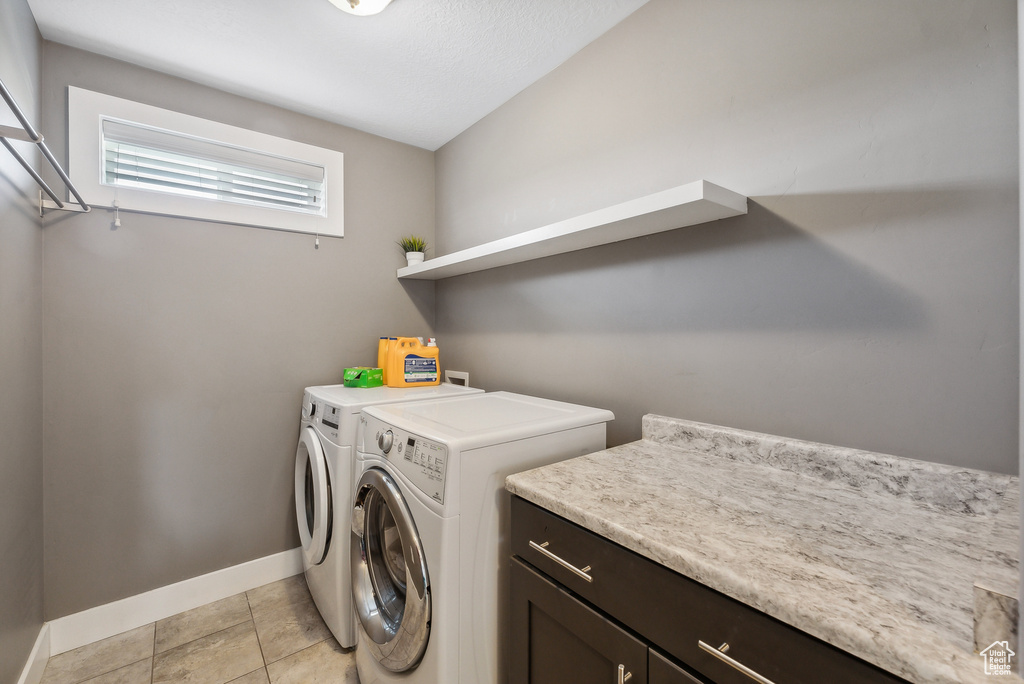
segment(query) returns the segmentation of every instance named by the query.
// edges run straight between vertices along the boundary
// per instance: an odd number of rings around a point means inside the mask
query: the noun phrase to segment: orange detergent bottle
[[[382,369],[384,384],[387,384],[389,359],[389,350],[391,341],[395,340],[396,338],[385,337],[379,337],[377,363],[377,367]]]
[[[411,387],[435,385],[440,384],[439,361],[439,350],[432,337],[426,345],[421,338],[411,337],[390,338],[388,348],[388,361],[386,375],[386,382],[389,387]]]

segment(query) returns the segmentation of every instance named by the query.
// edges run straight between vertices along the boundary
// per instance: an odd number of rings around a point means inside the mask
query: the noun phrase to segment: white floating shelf
[[[498,267],[726,218],[747,213],[747,197],[705,181],[701,180],[477,246],[431,259],[419,264],[402,268],[397,271],[398,278],[435,280]]]

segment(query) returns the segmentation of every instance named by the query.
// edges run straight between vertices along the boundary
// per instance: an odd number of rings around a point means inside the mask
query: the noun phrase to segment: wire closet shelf
[[[0,94],[21,125],[21,129],[0,124],[0,141],[53,202],[53,208],[74,211],[90,212],[91,208],[84,200],[71,181],[67,174],[45,144],[43,136],[36,131],[14,99],[5,84],[0,79]],[[68,206],[54,192],[41,176],[11,144],[10,139],[34,143],[58,175],[70,193],[81,208]],[[45,204],[40,195],[40,212]]]

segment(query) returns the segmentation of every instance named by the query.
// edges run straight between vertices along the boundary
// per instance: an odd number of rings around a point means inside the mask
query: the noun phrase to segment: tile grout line
[[[256,625],[248,591],[245,592],[246,599],[250,612],[264,664],[264,668],[267,673],[268,680],[273,684],[269,672],[269,663],[264,653],[260,631]],[[313,648],[320,644],[335,638],[328,630],[326,635],[318,641],[310,643],[296,651],[283,655],[273,662],[275,663],[282,662],[303,652]],[[294,607],[296,605],[289,598],[287,601],[288,605]],[[314,607],[316,611],[315,603],[310,595],[309,601]]]
[[[157,628],[160,621],[151,623],[153,630],[151,653],[150,657],[140,659],[93,676],[105,676],[123,667],[127,667],[148,660],[151,666],[150,684],[156,684],[155,673],[155,663],[156,649],[159,643]],[[270,681],[269,666],[262,642],[263,636],[256,627],[254,612],[251,605],[250,591],[243,591],[247,608],[254,631],[257,637],[257,642],[263,665],[260,669],[264,669],[268,682]],[[164,651],[165,654],[200,640],[244,624],[244,620],[235,624],[195,638]],[[331,639],[332,635],[328,633],[318,641],[309,644],[292,653],[287,654],[282,658],[288,658],[313,648],[321,643]],[[82,684],[89,679],[75,679],[76,684]],[[253,672],[241,676],[245,677]]]
[[[160,621],[156,621],[154,624],[153,651],[150,659],[151,667],[150,684],[154,684],[155,670],[155,658],[156,654],[157,634],[157,623]]]
[[[105,676],[124,668],[131,666],[146,659],[145,658],[117,666],[112,669],[83,678],[76,678],[81,676],[77,672],[81,668],[76,668],[76,673],[71,673],[71,677],[77,677],[69,684],[82,684],[92,679]],[[84,645],[78,649],[74,649],[68,653],[90,646],[105,640],[99,640],[99,641]],[[52,656],[47,659],[47,668],[52,660],[58,656]],[[155,621],[154,624],[154,653],[155,651]],[[150,684],[152,684],[152,673]],[[44,678],[45,676],[45,666],[44,668]],[[57,655],[64,655],[63,653]],[[151,655],[150,660],[153,659]]]
[[[156,654],[154,646],[154,660],[156,655],[162,655],[179,649],[214,635],[244,624],[246,623],[242,620],[196,637],[189,640],[165,649]],[[254,621],[250,610],[250,621]],[[255,631],[255,622],[254,629]]]
[[[96,678],[103,677],[119,670],[129,667],[145,660],[148,658],[142,658],[142,659],[121,665],[108,671],[89,676],[83,679],[77,679],[67,684],[82,684]],[[79,675],[71,675],[75,677]],[[152,684],[152,676],[151,678],[151,684]]]
[[[260,649],[261,660],[263,661],[263,667],[267,674],[267,680],[270,681],[269,669],[266,657],[263,650],[262,641],[260,637],[259,629],[257,628],[254,615],[252,610],[248,591],[244,592],[248,608],[253,625],[253,630],[257,638],[257,643]]]
[[[168,654],[197,642],[238,627],[244,625],[244,621],[225,627],[217,630],[165,650],[159,655]],[[257,641],[259,646],[259,638],[258,633],[255,628],[255,623],[250,610],[250,620],[253,624],[253,630],[257,636]],[[151,678],[151,684],[155,684],[155,666],[154,672]],[[265,660],[262,653],[262,646],[260,646],[261,654],[261,660]],[[251,673],[245,673],[238,678],[245,676]],[[154,666],[155,664],[155,655],[154,657]]]

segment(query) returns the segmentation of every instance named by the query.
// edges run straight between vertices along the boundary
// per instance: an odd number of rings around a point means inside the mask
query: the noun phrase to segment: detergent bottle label
[[[421,357],[413,354],[408,354],[404,360],[404,380],[408,383],[436,383],[438,379],[437,359]]]

